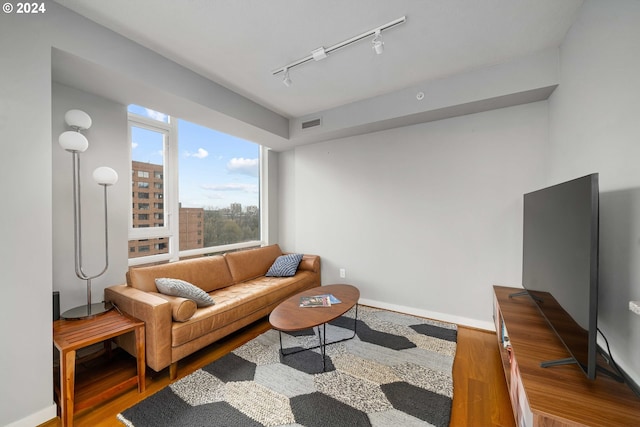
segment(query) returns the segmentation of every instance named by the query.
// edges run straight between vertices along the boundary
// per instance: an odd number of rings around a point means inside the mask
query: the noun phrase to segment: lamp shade
[[[115,184],[117,182],[118,178],[117,172],[113,168],[102,166],[104,167],[99,167],[94,170],[93,174],[93,178],[98,184],[107,186]]]
[[[87,149],[89,144],[87,138],[83,135],[78,132],[72,131],[64,131],[59,137],[59,143],[62,148],[68,151],[73,152],[83,152]]]
[[[83,111],[75,109],[73,109],[66,112],[65,117],[65,121],[68,126],[82,130],[90,128],[92,124],[92,119],[88,114]]]

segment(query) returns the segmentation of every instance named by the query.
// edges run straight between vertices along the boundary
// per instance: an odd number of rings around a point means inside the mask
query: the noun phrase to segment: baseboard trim
[[[374,300],[360,298],[359,303],[361,304],[374,307],[408,314],[442,321],[489,331],[495,331],[495,326],[493,322],[489,321],[482,321],[474,319],[442,313],[410,307],[382,302]]]
[[[31,414],[26,417],[8,424],[7,427],[31,427],[39,425],[49,421],[57,417],[57,408],[55,402],[53,404],[44,408],[37,412]]]

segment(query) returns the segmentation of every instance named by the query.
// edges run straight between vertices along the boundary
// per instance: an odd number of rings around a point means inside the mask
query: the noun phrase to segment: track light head
[[[383,53],[384,51],[384,43],[382,40],[381,33],[380,29],[375,32],[375,36],[372,41],[372,48],[375,52],[375,53],[379,55]]]
[[[289,70],[287,69],[285,69],[284,79],[283,80],[283,84],[288,87],[290,87],[292,83],[292,81],[289,74]]]

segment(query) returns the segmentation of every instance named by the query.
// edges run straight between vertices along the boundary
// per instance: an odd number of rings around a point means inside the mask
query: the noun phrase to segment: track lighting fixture
[[[377,30],[375,34],[375,36],[372,41],[372,48],[375,52],[375,53],[379,55],[383,53],[384,51],[384,43],[382,40],[381,35],[381,31]]]
[[[292,81],[289,74],[289,70],[287,69],[286,68],[283,82],[283,84],[288,87],[290,87],[292,83]]]
[[[339,43],[327,48],[320,47],[311,51],[311,54],[289,64],[272,71],[272,75],[276,75],[280,73],[284,73],[283,84],[288,87],[292,84],[289,74],[290,69],[313,60],[318,61],[324,59],[330,54],[340,49],[357,42],[368,38],[374,36],[372,43],[372,48],[378,55],[383,53],[384,49],[384,43],[381,34],[384,31],[406,22],[406,15],[395,20]]]

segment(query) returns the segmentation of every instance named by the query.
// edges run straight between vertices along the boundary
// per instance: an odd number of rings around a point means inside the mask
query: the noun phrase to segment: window
[[[153,203],[141,201],[151,197],[148,192],[133,192],[132,197],[132,220],[129,233],[130,265],[176,259],[181,255],[188,256],[259,245],[261,240],[260,181],[261,147],[257,144],[131,104],[129,108],[129,131],[131,147],[132,185],[140,189],[154,188]],[[156,220],[150,224],[149,218]]]

